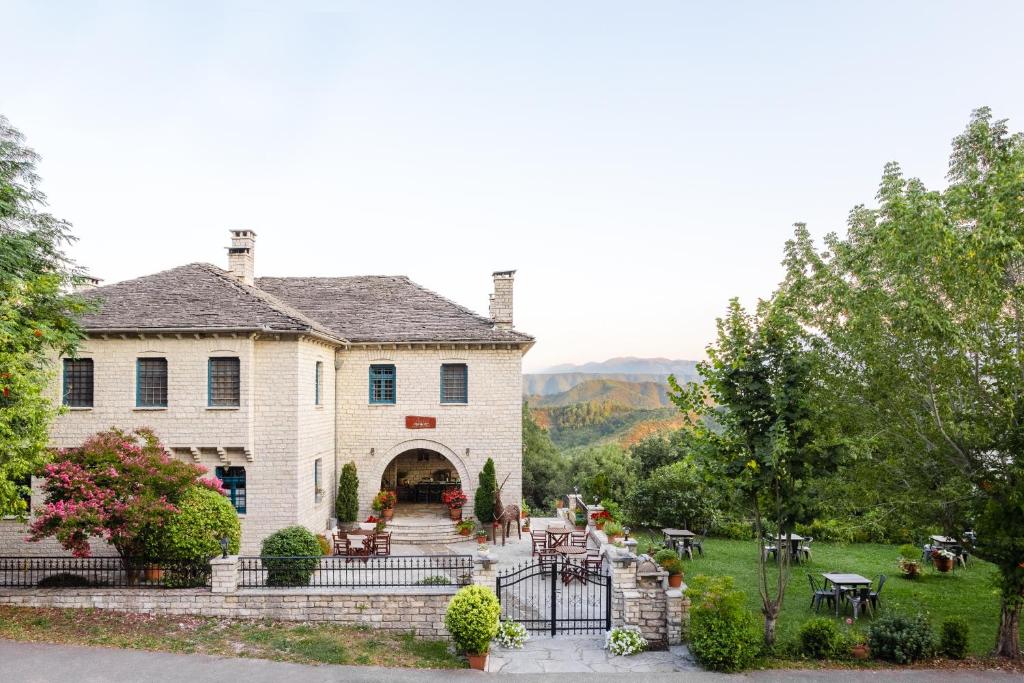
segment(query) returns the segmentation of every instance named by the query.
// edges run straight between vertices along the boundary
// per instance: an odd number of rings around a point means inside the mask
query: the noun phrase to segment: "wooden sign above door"
[[[436,428],[436,417],[414,416],[405,416],[405,425],[407,429],[432,429]]]

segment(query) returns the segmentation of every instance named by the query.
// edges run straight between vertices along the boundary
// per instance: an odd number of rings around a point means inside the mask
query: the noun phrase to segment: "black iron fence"
[[[209,585],[211,572],[209,562],[164,561],[157,563],[134,561],[126,561],[119,557],[95,557],[85,558],[63,557],[0,557],[0,587],[83,588],[189,588]]]
[[[496,591],[501,607],[501,619],[519,621],[530,633],[555,635],[600,633],[611,629],[611,577],[603,568],[591,567],[584,563],[563,559],[546,562],[530,562],[499,572],[496,578]]]
[[[282,557],[241,557],[239,568],[239,588],[333,587],[401,587],[424,586],[460,586],[472,583],[473,557],[469,555],[392,556],[357,558],[339,556],[312,557],[308,556]]]

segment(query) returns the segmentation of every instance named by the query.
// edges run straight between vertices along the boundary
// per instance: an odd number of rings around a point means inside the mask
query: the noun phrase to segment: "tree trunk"
[[[997,635],[997,641],[994,655],[1018,660],[1022,657],[1019,638],[1020,626],[1020,616],[1022,605],[1020,597],[1008,597],[1004,595],[1001,602],[1000,626]]]
[[[780,610],[779,606],[775,604],[771,604],[763,609],[765,619],[764,626],[764,637],[766,646],[771,647],[775,645],[776,631],[776,627],[778,616]]]

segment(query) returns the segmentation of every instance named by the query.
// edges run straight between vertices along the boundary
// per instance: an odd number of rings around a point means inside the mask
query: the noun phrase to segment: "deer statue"
[[[501,492],[507,480],[509,475],[507,475],[500,486],[496,490],[493,516],[495,525],[501,528],[502,532],[502,544],[504,547],[506,538],[510,533],[510,525],[514,522],[516,525],[518,537],[522,539],[521,532],[520,519],[521,511],[519,505],[512,504],[508,506],[504,506],[501,500]]]

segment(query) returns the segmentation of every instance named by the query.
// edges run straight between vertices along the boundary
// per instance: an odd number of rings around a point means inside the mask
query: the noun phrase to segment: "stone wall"
[[[33,607],[87,608],[169,615],[194,615],[240,619],[270,619],[286,621],[324,622],[371,627],[382,630],[407,632],[414,630],[419,635],[430,637],[448,637],[444,624],[444,613],[455,589],[451,587],[404,588],[386,592],[345,591],[338,589],[315,591],[311,589],[243,590],[232,593],[213,593],[207,589],[18,589],[0,587],[0,604]]]
[[[612,579],[612,627],[631,626],[638,627],[653,649],[659,649],[682,642],[687,626],[690,602],[684,595],[685,587],[671,588],[667,586],[667,574],[650,575],[638,572],[640,563],[635,555],[606,545],[603,549],[606,558],[605,569],[610,572]]]

